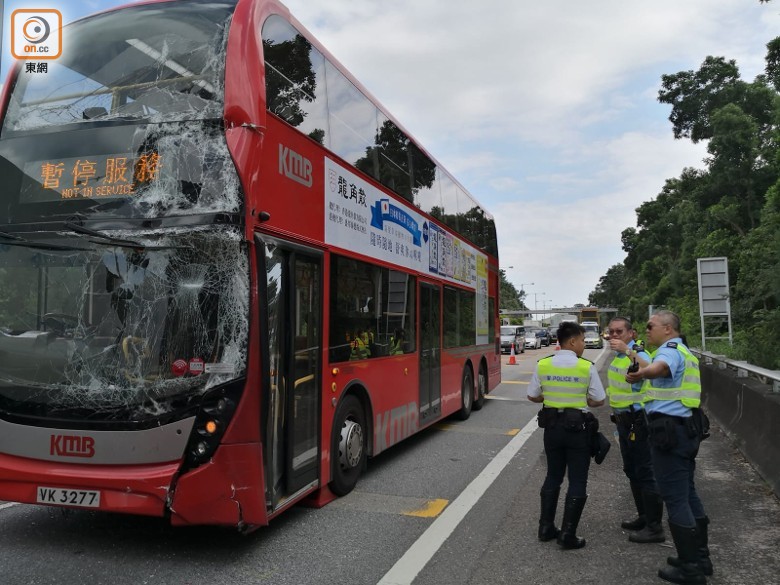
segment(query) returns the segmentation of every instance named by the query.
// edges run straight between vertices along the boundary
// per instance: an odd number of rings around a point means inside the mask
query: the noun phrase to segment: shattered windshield
[[[224,57],[228,26],[236,2],[227,0],[215,1],[192,0],[185,2],[168,2],[128,8],[77,21],[63,30],[64,45],[62,57],[47,64],[47,72],[28,71],[23,62],[11,98],[2,133],[18,132],[95,120],[133,119],[157,122],[218,118],[222,116]]]
[[[35,417],[134,420],[166,414],[216,385],[243,375],[245,370],[249,296],[247,255],[238,229],[202,229],[185,233],[114,233],[103,243],[97,238],[64,232],[51,239],[34,241],[19,237],[0,239],[0,412]]]

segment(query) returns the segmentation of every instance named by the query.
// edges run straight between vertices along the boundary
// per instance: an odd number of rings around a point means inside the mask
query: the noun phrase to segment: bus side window
[[[415,338],[409,331],[415,331],[415,299],[416,281],[411,275],[336,255],[331,259],[330,346],[330,360],[334,362],[346,360],[370,359],[393,355],[392,343],[398,330],[404,330],[404,339],[400,348],[402,353],[415,352]]]

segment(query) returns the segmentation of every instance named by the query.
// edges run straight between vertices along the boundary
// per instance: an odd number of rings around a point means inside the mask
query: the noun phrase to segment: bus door
[[[441,371],[441,360],[440,287],[425,283],[420,283],[420,391],[419,402],[420,412],[419,419],[422,424],[439,417],[441,413],[441,391],[440,387]]]
[[[272,510],[278,508],[288,497],[317,481],[319,454],[320,373],[322,322],[322,255],[316,251],[257,236],[259,270],[258,287],[260,306],[262,385],[262,431],[267,505]]]

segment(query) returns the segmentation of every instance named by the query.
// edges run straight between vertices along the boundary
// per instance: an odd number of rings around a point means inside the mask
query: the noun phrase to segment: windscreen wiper
[[[96,230],[94,230],[73,222],[65,222],[65,227],[74,232],[102,240],[116,246],[123,247],[137,248],[141,249],[147,247],[142,244],[133,240],[123,239],[113,237]]]
[[[123,248],[130,248],[148,250],[190,249],[192,249],[192,246],[186,245],[170,245],[160,246],[143,244],[137,241],[128,239],[117,238],[107,235],[100,231],[85,227],[79,224],[67,221],[64,225],[68,229],[78,234],[89,236],[87,240],[100,244],[108,244]]]
[[[23,238],[19,236],[0,231],[0,237],[6,239],[20,241],[24,241],[24,238]]]
[[[88,249],[70,246],[31,241],[19,236],[0,231],[0,237],[7,241],[4,242],[0,245],[5,246],[18,246],[53,251],[89,251]]]

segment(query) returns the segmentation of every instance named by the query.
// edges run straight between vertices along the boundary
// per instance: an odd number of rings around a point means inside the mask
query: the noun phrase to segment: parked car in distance
[[[526,328],[524,339],[524,347],[532,349],[541,349],[541,338],[536,335],[538,329],[532,328]]]
[[[557,338],[557,329],[550,328],[548,331],[551,343],[557,343],[558,339]]]
[[[537,337],[539,337],[541,345],[549,347],[551,343],[549,333],[546,329],[539,329],[536,333]]]
[[[514,344],[516,353],[524,353],[525,343],[524,335],[525,331],[523,326],[511,325],[507,326],[505,325],[500,327],[500,335],[501,353],[511,353],[511,348],[513,342]]]
[[[601,349],[603,346],[603,340],[598,332],[589,330],[585,332],[584,341],[585,339],[585,348],[597,348]]]

